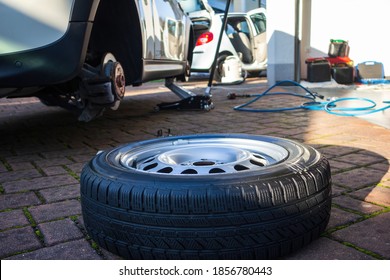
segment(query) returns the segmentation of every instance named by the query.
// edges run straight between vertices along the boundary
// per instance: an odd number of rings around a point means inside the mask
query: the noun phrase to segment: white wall
[[[310,48],[303,50],[306,55],[311,57],[327,55],[330,39],[343,39],[349,41],[350,49],[349,57],[357,64],[366,61],[378,61],[383,63],[386,76],[390,76],[390,1],[388,0],[319,0],[311,0],[311,16]]]
[[[294,80],[295,76],[295,7],[295,1],[291,0],[267,0],[267,40],[268,48],[267,52],[268,56],[267,79],[269,84],[273,84],[279,81],[288,80]]]

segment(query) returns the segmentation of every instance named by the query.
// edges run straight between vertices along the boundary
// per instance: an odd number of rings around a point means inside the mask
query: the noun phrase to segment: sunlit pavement
[[[389,166],[390,154],[390,121],[389,112],[383,112],[367,117],[350,117],[333,115],[323,111],[299,110],[269,113],[252,113],[233,110],[234,106],[247,102],[249,98],[228,99],[227,94],[233,92],[237,94],[259,94],[268,88],[264,79],[252,78],[242,84],[233,86],[223,85],[213,87],[212,91],[215,108],[209,112],[194,110],[170,110],[154,111],[156,104],[177,100],[176,96],[165,88],[162,82],[152,82],[138,88],[129,87],[125,98],[118,111],[108,111],[101,117],[89,123],[80,123],[74,115],[56,107],[45,107],[36,98],[0,100],[0,259],[115,259],[119,257],[97,247],[88,237],[84,229],[79,198],[79,176],[83,165],[99,151],[125,143],[158,137],[159,131],[164,135],[179,135],[205,133],[238,133],[261,134],[289,138],[312,145],[328,158],[332,167],[333,190],[333,204],[330,222],[323,236],[297,252],[285,258],[290,259],[390,259],[390,170]],[[341,89],[323,88],[318,90],[328,96],[341,95],[358,95],[363,92],[371,97],[383,99],[390,95],[387,88],[367,87],[359,89],[350,87]],[[262,108],[287,105],[299,102],[292,97],[279,96],[261,99],[251,106]],[[198,80],[184,84],[187,89],[202,95],[207,85],[206,80]]]

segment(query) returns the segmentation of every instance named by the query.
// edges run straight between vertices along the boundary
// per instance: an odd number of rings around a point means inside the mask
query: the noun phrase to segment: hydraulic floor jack
[[[173,78],[167,78],[165,81],[165,86],[182,99],[178,101],[170,102],[164,102],[157,105],[155,109],[157,111],[170,109],[187,110],[202,110],[209,111],[214,108],[214,106],[211,98],[211,94],[206,92],[206,94],[202,95],[197,95],[175,84]]]

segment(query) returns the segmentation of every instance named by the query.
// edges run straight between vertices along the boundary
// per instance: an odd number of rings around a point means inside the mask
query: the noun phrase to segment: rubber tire
[[[330,216],[331,202],[331,175],[329,163],[320,153],[311,147],[285,139],[270,137],[241,134],[212,134],[197,136],[167,137],[133,143],[99,153],[83,168],[81,175],[81,203],[85,227],[90,236],[102,247],[124,258],[131,259],[277,259],[293,252],[319,237],[326,227]],[[277,164],[265,167],[261,172],[248,171],[227,174],[203,175],[169,175],[151,174],[123,167],[114,161],[118,154],[118,150],[124,147],[132,148],[169,139],[184,139],[188,137],[231,137],[268,141],[281,146],[288,150],[289,154],[287,159]]]

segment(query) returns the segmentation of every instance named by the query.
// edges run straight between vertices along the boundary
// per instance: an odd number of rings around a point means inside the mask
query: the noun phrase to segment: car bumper
[[[212,59],[207,59],[209,60],[204,59],[204,52],[202,51],[195,52],[194,50],[193,55],[193,59],[191,67],[192,72],[193,71],[207,71],[211,68],[212,64]]]
[[[0,55],[0,63],[1,67],[0,76],[0,87],[7,88],[15,88],[57,84],[71,79],[79,73],[85,58],[86,51],[88,44],[88,40],[92,27],[92,23],[88,22],[71,22],[65,35],[58,40],[48,45],[35,49]]]

